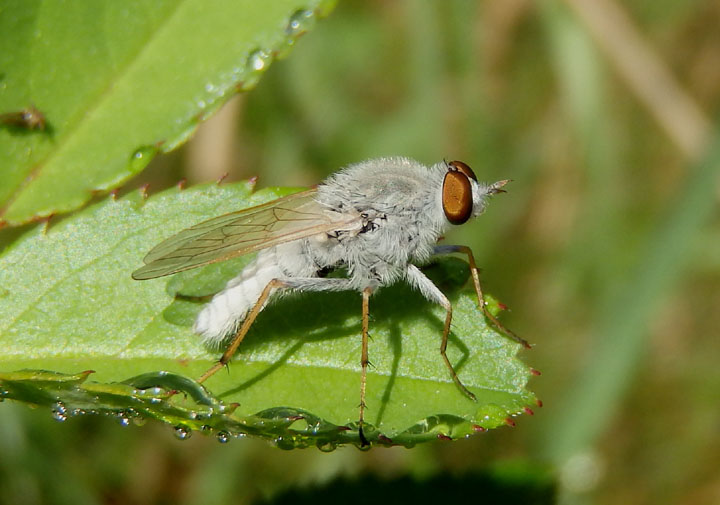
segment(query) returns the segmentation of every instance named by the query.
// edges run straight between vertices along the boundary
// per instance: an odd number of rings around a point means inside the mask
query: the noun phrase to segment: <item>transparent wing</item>
[[[180,232],[154,247],[144,258],[145,265],[131,274],[134,279],[141,280],[159,277],[208,264],[320,233],[338,230],[350,230],[361,226],[359,217],[331,211],[314,200],[317,190],[313,189],[287,196],[265,204],[216,217]]]

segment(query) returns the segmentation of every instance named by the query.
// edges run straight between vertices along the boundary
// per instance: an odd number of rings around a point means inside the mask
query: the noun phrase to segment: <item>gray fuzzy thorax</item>
[[[319,263],[326,263],[325,267],[346,266],[356,288],[362,289],[367,286],[376,287],[394,282],[401,276],[409,262],[421,263],[427,261],[432,254],[433,246],[447,225],[442,209],[441,190],[445,168],[441,165],[427,167],[406,158],[387,158],[352,165],[328,178],[318,189],[317,201],[337,212],[360,214],[363,218],[364,226],[360,233],[341,236],[319,243],[312,238],[306,239],[309,251]]]

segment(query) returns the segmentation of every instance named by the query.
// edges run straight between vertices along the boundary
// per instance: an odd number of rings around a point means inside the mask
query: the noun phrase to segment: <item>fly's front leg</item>
[[[273,279],[266,285],[254,306],[246,316],[240,328],[235,335],[218,362],[205,372],[196,382],[202,383],[228,364],[268,299],[278,289],[296,289],[304,291],[337,291],[349,289],[349,283],[348,279],[302,278],[287,278],[285,279]]]
[[[493,315],[489,311],[484,300],[479,275],[479,271],[476,265],[472,251],[469,247],[457,245],[443,245],[434,247],[434,254],[439,255],[443,254],[460,253],[467,255],[470,267],[470,270],[478,300],[478,305],[487,319],[489,319],[498,330],[517,342],[521,344],[526,348],[531,348],[531,345],[525,340],[506,327]]]
[[[477,401],[476,396],[463,385],[447,356],[446,351],[452,319],[452,307],[448,299],[415,265],[410,264],[407,269],[406,274],[406,278],[410,284],[419,289],[422,294],[429,300],[439,304],[446,310],[446,315],[440,350],[441,355],[449,371],[454,382],[461,390],[464,394],[474,401]]]

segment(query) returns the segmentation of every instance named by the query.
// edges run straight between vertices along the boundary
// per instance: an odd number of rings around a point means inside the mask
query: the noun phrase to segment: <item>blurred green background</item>
[[[720,366],[720,320],[719,147],[712,133],[720,104],[720,4],[713,1],[514,0],[474,2],[469,0],[391,1],[342,0],[328,18],[305,36],[287,60],[274,63],[254,91],[234,98],[180,149],[158,158],[127,189],[147,183],[156,191],[187,177],[189,183],[216,179],[226,172],[233,181],[258,175],[260,187],[312,185],[343,165],[376,156],[405,155],[429,164],[444,158],[465,160],[483,180],[513,179],[507,195],[494,199],[485,216],[448,236],[448,241],[470,245],[483,269],[485,289],[511,307],[502,321],[536,345],[522,358],[544,374],[529,384],[545,404],[533,417],[521,417],[516,428],[499,429],[467,441],[361,452],[350,446],[328,454],[313,450],[283,452],[257,440],[235,440],[225,446],[199,434],[180,443],[168,428],[154,425],[122,428],[110,419],[78,418],[57,424],[48,413],[6,403],[0,409],[0,503],[256,503],[263,500],[302,501],[301,493],[317,492],[312,501],[399,498],[373,489],[413,489],[399,496],[416,501],[453,500],[452,489],[467,489],[472,501],[494,502],[485,481],[522,483],[541,504],[554,484],[562,503],[720,503]]]

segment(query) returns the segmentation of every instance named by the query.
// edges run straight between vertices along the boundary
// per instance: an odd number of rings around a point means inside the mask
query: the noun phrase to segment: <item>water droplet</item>
[[[153,158],[157,152],[156,148],[148,146],[143,147],[135,151],[131,157],[129,164],[129,169],[134,173],[140,172],[149,162]]]
[[[286,30],[286,34],[291,37],[296,38],[313,28],[317,21],[316,17],[313,11],[309,10],[302,10],[302,9],[295,12],[290,18]]]
[[[314,27],[317,21],[317,17],[314,11],[302,9],[295,12],[290,18],[285,30],[287,38],[283,44],[276,48],[276,55],[278,59],[282,59],[288,56],[299,38],[305,33]]]
[[[287,437],[279,436],[274,441],[276,447],[282,450],[291,450],[295,448],[295,445],[291,437]]]
[[[321,452],[325,452],[328,453],[333,451],[337,448],[337,444],[331,441],[318,441],[317,446],[317,447]]]
[[[248,60],[248,66],[251,70],[256,71],[261,71],[265,70],[267,66],[270,61],[271,57],[270,53],[264,50],[256,50],[249,55]]]
[[[117,416],[117,420],[120,425],[124,427],[126,427],[130,425],[130,419],[129,417],[122,414],[118,414]]]
[[[223,444],[227,443],[230,439],[230,434],[225,431],[221,431],[217,433],[216,438],[218,442]]]
[[[212,93],[216,91],[216,86],[211,83],[209,83],[205,85],[205,91],[209,92],[207,93]]]
[[[263,49],[259,49],[250,53],[246,62],[246,69],[244,73],[240,87],[240,91],[246,91],[255,87],[259,80],[262,74],[268,67],[272,60],[272,55],[270,52]]]
[[[68,415],[67,410],[65,406],[62,402],[57,402],[52,409],[52,417],[57,421],[62,422],[68,419]]]
[[[189,428],[185,426],[180,425],[175,427],[174,432],[175,437],[180,440],[186,440],[191,437],[192,432]]]

